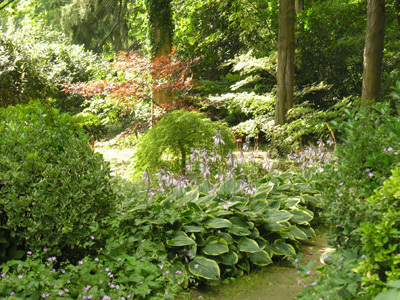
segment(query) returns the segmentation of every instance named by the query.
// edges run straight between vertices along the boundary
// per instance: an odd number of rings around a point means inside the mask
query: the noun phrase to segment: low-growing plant
[[[180,282],[186,281],[187,275],[179,270],[172,272],[171,266],[166,262],[160,263],[156,260],[151,261],[146,257],[129,254],[124,247],[125,240],[121,238],[110,238],[104,248],[100,248],[95,256],[87,256],[81,259],[74,264],[59,262],[56,256],[28,251],[27,260],[11,260],[0,266],[0,298],[5,299],[40,299],[44,298],[53,299],[153,299],[173,299],[182,289]],[[46,257],[45,263],[41,258]]]
[[[353,250],[337,250],[333,252],[328,252],[323,255],[323,265],[317,269],[317,275],[313,277],[312,282],[306,285],[304,289],[297,295],[299,299],[310,300],[317,300],[321,299],[328,300],[333,300],[340,299],[347,300],[366,299],[360,295],[361,287],[361,275],[354,272],[353,269],[359,266],[360,262],[364,257],[359,257],[357,252]],[[300,270],[303,278],[309,278],[312,274],[309,266],[302,266],[299,262],[295,262],[296,267]],[[299,283],[303,282],[299,279]]]
[[[61,259],[73,258],[88,245],[95,243],[101,237],[93,233],[103,226],[102,222],[114,211],[119,201],[113,190],[110,180],[110,170],[108,165],[99,154],[94,153],[88,145],[89,137],[84,135],[82,130],[76,130],[73,118],[67,114],[60,114],[57,110],[35,104],[25,106],[18,106],[0,110],[0,181],[2,185],[0,191],[0,229],[4,238],[0,241],[12,246],[9,250],[16,248],[36,252],[47,247],[50,253],[61,257]],[[10,255],[3,247],[2,259]],[[90,240],[92,235],[97,236],[95,241]]]
[[[233,136],[224,125],[213,122],[203,114],[193,111],[178,110],[165,115],[158,123],[139,139],[135,153],[130,168],[134,178],[138,179],[146,170],[153,175],[160,169],[167,169],[176,173],[185,169],[189,156],[193,149],[198,148],[204,148],[209,152],[214,151],[220,151],[221,157],[225,157],[229,150],[233,150]],[[213,138],[216,134],[217,128],[224,144],[216,149]]]
[[[232,178],[221,184],[212,185],[209,181],[203,181],[199,188],[177,188],[166,194],[154,190],[150,197],[144,193],[142,202],[126,202],[123,206],[123,219],[117,227],[124,229],[131,246],[138,248],[141,254],[153,257],[163,256],[174,265],[185,267],[186,272],[198,280],[213,284],[220,282],[222,278],[238,276],[249,271],[255,266],[264,266],[272,263],[272,256],[290,257],[295,256],[298,250],[297,242],[314,236],[314,231],[309,225],[313,217],[312,209],[320,204],[321,200],[318,193],[306,179],[292,173],[285,173],[278,176],[268,176],[260,180],[257,185],[251,187],[252,193],[242,187],[242,177]]]

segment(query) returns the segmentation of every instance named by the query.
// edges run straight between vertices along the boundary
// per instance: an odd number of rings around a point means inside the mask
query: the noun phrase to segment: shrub
[[[323,215],[331,226],[329,237],[335,246],[359,249],[361,244],[358,229],[365,215],[365,211],[360,206],[390,175],[390,171],[400,160],[398,153],[400,149],[400,119],[392,114],[393,112],[388,104],[378,103],[371,106],[355,110],[345,110],[347,121],[339,124],[334,124],[341,134],[342,144],[339,144],[335,154],[337,163],[325,166],[318,180],[324,193]]]
[[[361,264],[357,271],[363,274],[364,293],[369,296],[374,296],[379,292],[386,289],[386,283],[397,280],[400,276],[400,271],[398,267],[400,254],[400,249],[398,248],[400,235],[400,215],[399,211],[400,205],[400,168],[398,167],[392,171],[393,175],[369,198],[364,206],[368,221],[362,224],[360,228],[362,245],[362,252],[365,256],[365,260]]]
[[[133,175],[136,180],[146,169],[151,175],[159,170],[165,168],[173,171],[178,172],[184,169],[188,161],[188,157],[192,150],[196,148],[204,148],[208,151],[212,151],[216,149],[213,138],[216,134],[217,129],[218,129],[224,142],[223,146],[218,148],[223,157],[234,147],[233,140],[233,136],[225,126],[214,123],[203,114],[194,111],[176,110],[164,116],[158,123],[139,139],[130,169]]]
[[[1,121],[0,126],[0,178],[2,185],[0,192],[0,231],[9,238],[8,243],[25,250],[37,251],[47,247],[50,253],[58,255],[69,255],[72,249],[83,251],[86,242],[91,241],[91,237],[107,216],[116,208],[117,198],[112,189],[109,168],[100,155],[93,152],[88,145],[88,138],[80,131],[74,130],[72,118],[66,114],[59,114],[57,110],[41,107],[37,103],[25,107],[18,106],[0,110]]]
[[[54,105],[64,111],[71,111],[76,112],[84,98],[73,95],[67,95],[61,92],[61,84],[89,80],[98,75],[104,74],[105,66],[95,54],[85,51],[83,46],[71,45],[68,39],[63,34],[43,25],[32,26],[25,25],[21,28],[9,27],[7,31],[0,33],[0,65],[2,71],[0,90],[0,106],[4,107],[8,105],[25,104],[34,99],[55,100]]]

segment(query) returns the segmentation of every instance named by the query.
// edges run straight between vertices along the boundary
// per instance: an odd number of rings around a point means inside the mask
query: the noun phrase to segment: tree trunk
[[[157,58],[170,55],[171,49],[171,44],[173,28],[172,19],[171,0],[146,0],[149,17],[149,26],[151,45],[153,53],[153,61]],[[162,106],[167,106],[173,101],[165,91],[153,91],[153,103]]]
[[[295,0],[279,0],[279,27],[278,50],[278,60],[277,83],[277,96],[275,108],[275,125],[282,125],[286,123],[286,114],[293,106],[294,80],[294,65],[295,43],[294,26],[295,28]]]
[[[395,6],[397,11],[397,21],[400,27],[400,0],[396,0],[395,2]]]
[[[382,65],[384,44],[385,0],[368,0],[367,17],[367,24],[365,45],[364,54],[364,67],[363,72],[362,95],[362,100],[372,100],[379,101],[381,92],[381,81]]]
[[[300,14],[304,9],[304,0],[295,0],[295,6],[296,14]]]

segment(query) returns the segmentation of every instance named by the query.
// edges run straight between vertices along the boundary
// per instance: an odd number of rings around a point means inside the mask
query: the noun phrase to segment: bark
[[[379,101],[381,93],[381,81],[382,65],[384,44],[385,0],[368,0],[367,17],[367,24],[365,45],[364,52],[364,67],[363,72],[362,95],[361,99]]]
[[[296,14],[300,14],[304,9],[304,0],[295,0],[295,6]]]
[[[296,15],[295,14],[295,0],[280,0],[279,9],[279,27],[278,50],[278,60],[277,83],[277,97],[275,107],[275,125],[282,125],[286,123],[286,114],[293,106],[294,78],[294,65],[295,43],[295,37],[294,32]]]

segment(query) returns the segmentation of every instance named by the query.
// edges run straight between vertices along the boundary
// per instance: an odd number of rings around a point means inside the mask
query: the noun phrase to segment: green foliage
[[[111,185],[109,168],[100,155],[93,153],[88,144],[88,137],[84,136],[82,131],[77,131],[74,121],[68,114],[59,114],[57,110],[39,106],[37,103],[27,106],[18,106],[0,110],[0,180],[3,184],[0,190],[0,226],[3,237],[7,236],[7,245],[12,246],[8,251],[14,251],[13,247],[37,252],[44,248],[49,248],[49,253],[60,255],[65,259],[75,252],[74,257],[88,245],[94,242],[89,237],[102,227],[102,223],[115,208],[118,202]],[[2,248],[1,258],[9,256],[6,248]]]
[[[363,53],[365,37],[366,11],[366,4],[362,1],[330,1],[315,3],[309,3],[302,14],[300,14],[296,32],[296,61],[297,65],[296,76],[296,84],[301,87],[314,83],[324,82],[325,84],[332,85],[331,89],[319,92],[307,97],[309,101],[323,107],[329,104],[329,100],[361,94],[361,80],[363,69]],[[360,21],[354,23],[355,18]]]
[[[154,52],[158,51],[167,41],[171,44],[173,34],[174,26],[172,20],[171,0],[146,0],[145,3],[148,15],[149,25],[149,32],[151,47],[151,51]]]
[[[27,103],[31,100],[39,98],[45,101],[55,101],[54,105],[62,110],[77,111],[83,100],[80,96],[66,95],[60,92],[62,83],[68,83],[80,81],[86,81],[100,75],[105,70],[105,66],[99,61],[97,56],[83,50],[81,46],[72,45],[63,34],[41,25],[35,27],[26,25],[21,28],[9,27],[7,32],[0,33],[0,62],[3,72],[1,77],[0,102],[2,107],[12,104]]]
[[[59,263],[57,257],[49,255],[46,263],[39,259],[37,253],[30,253],[25,261],[17,260],[11,260],[1,266],[0,297],[4,299],[39,299],[43,298],[56,299],[76,299],[80,298],[87,299],[173,299],[181,289],[179,284],[174,283],[172,279],[176,277],[179,281],[185,279],[185,274],[180,275],[176,273],[169,275],[164,272],[170,266],[166,263],[165,270],[145,258],[126,253],[124,249],[124,239],[115,238],[108,240],[103,250],[99,249],[94,257],[86,256],[75,264],[65,263]]]
[[[399,212],[400,200],[400,168],[398,167],[392,171],[393,175],[371,196],[363,206],[367,214],[366,222],[361,225],[361,230],[362,252],[365,256],[365,260],[362,261],[357,271],[363,275],[363,289],[365,294],[369,296],[374,296],[381,291],[386,289],[385,284],[397,280],[400,276],[400,272],[398,268],[400,253],[399,245],[400,229],[400,216]]]
[[[390,170],[399,162],[400,138],[400,119],[393,112],[388,104],[379,103],[360,109],[345,111],[347,121],[335,124],[341,135],[342,144],[339,144],[335,153],[337,163],[325,166],[318,180],[323,188],[324,194],[323,215],[331,226],[330,235],[333,245],[355,249],[360,249],[360,236],[357,230],[365,216],[365,210],[360,207],[361,203],[371,195],[375,189],[381,185],[390,175]]]
[[[310,225],[314,215],[312,210],[322,202],[312,182],[308,182],[304,177],[291,173],[284,173],[277,176],[267,176],[257,183],[254,194],[247,193],[241,186],[241,177],[233,178],[214,186],[205,181],[199,188],[176,189],[164,195],[157,192],[150,198],[146,194],[142,201],[134,199],[123,204],[123,217],[116,227],[122,229],[129,241],[127,247],[136,248],[139,255],[150,257],[163,257],[174,265],[184,267],[184,271],[198,280],[212,284],[220,282],[223,277],[239,276],[257,266],[264,266],[272,263],[272,257],[292,257],[296,255],[299,241],[307,239],[316,235]]]
[[[233,147],[233,136],[225,126],[214,123],[204,115],[198,112],[190,112],[183,110],[178,110],[165,115],[158,123],[139,139],[130,169],[135,178],[141,176],[146,169],[151,175],[163,168],[177,172],[185,168],[189,154],[196,148],[205,148],[208,152],[214,150],[214,144],[213,137],[216,133],[216,129],[218,128],[225,144],[217,149],[224,157]]]
[[[297,295],[299,299],[310,300],[317,300],[321,299],[332,300],[340,299],[347,300],[356,300],[367,299],[359,295],[361,288],[361,275],[354,272],[353,269],[359,266],[361,258],[359,257],[357,252],[353,250],[337,250],[333,252],[324,254],[323,259],[324,264],[316,270],[320,275],[315,278],[315,281],[308,285]],[[307,278],[311,272],[309,266],[302,266],[298,264],[298,269],[300,270],[303,277]]]

